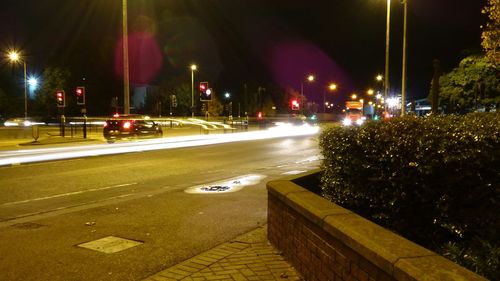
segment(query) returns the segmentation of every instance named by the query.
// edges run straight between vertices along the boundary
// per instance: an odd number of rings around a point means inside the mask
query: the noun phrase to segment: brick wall
[[[380,280],[487,280],[462,267],[383,228],[364,219],[359,216],[316,195],[295,184],[292,178],[268,182],[268,239],[301,274],[308,281],[316,280],[321,281],[357,280],[361,281]]]

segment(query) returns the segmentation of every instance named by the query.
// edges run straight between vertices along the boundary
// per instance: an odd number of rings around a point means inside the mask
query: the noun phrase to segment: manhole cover
[[[80,247],[89,249],[109,254],[110,253],[115,253],[143,244],[143,242],[136,241],[113,236],[109,236],[100,239],[84,243],[77,245]]]
[[[215,192],[219,192],[228,190],[231,188],[228,186],[221,186],[218,185],[214,186],[202,187],[201,190],[206,191]]]
[[[256,185],[261,182],[262,179],[266,177],[265,175],[253,174],[249,174],[219,182],[214,182],[209,185],[197,186],[191,187],[185,190],[186,193],[197,194],[212,194],[233,192],[238,191],[247,186]]]

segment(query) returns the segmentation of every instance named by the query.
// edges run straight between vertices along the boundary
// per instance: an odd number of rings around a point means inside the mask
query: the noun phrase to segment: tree
[[[208,112],[210,116],[215,117],[219,116],[223,114],[224,108],[222,104],[216,94],[213,92],[212,94],[212,98],[210,102],[207,102],[208,106]]]
[[[488,0],[488,4],[483,8],[482,12],[487,15],[489,20],[486,25],[483,29],[482,36],[482,45],[490,62],[497,66],[500,61],[500,0]]]
[[[56,67],[46,67],[43,73],[43,81],[40,89],[37,93],[35,100],[35,110],[37,110],[37,113],[44,115],[47,117],[52,117],[57,115],[57,108],[55,100],[55,92],[58,90],[66,90],[66,104],[69,105],[68,99],[71,99],[72,96],[70,92],[67,87],[67,82],[70,76],[69,70],[64,69]]]
[[[494,64],[489,61],[485,56],[470,56],[465,58],[460,62],[459,66],[450,72],[443,75],[439,81],[441,88],[439,99],[439,103],[446,113],[464,113],[477,110],[483,108],[488,111],[494,108],[498,109],[500,102],[500,84],[497,70]]]

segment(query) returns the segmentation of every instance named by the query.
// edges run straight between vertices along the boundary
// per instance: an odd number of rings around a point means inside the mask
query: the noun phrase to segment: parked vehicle
[[[160,125],[152,120],[150,120],[148,116],[134,115],[124,115],[122,116],[116,116],[112,118],[105,121],[103,131],[103,135],[105,139],[109,142],[113,142],[118,139],[130,138],[153,137],[162,137],[163,133]]]

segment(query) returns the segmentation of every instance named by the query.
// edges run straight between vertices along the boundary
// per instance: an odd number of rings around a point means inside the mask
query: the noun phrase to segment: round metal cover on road
[[[233,192],[238,191],[247,186],[254,185],[260,183],[262,179],[266,177],[265,175],[253,174],[249,174],[219,182],[211,183],[213,184],[202,185],[191,187],[185,190],[186,193],[195,194],[215,194]]]

